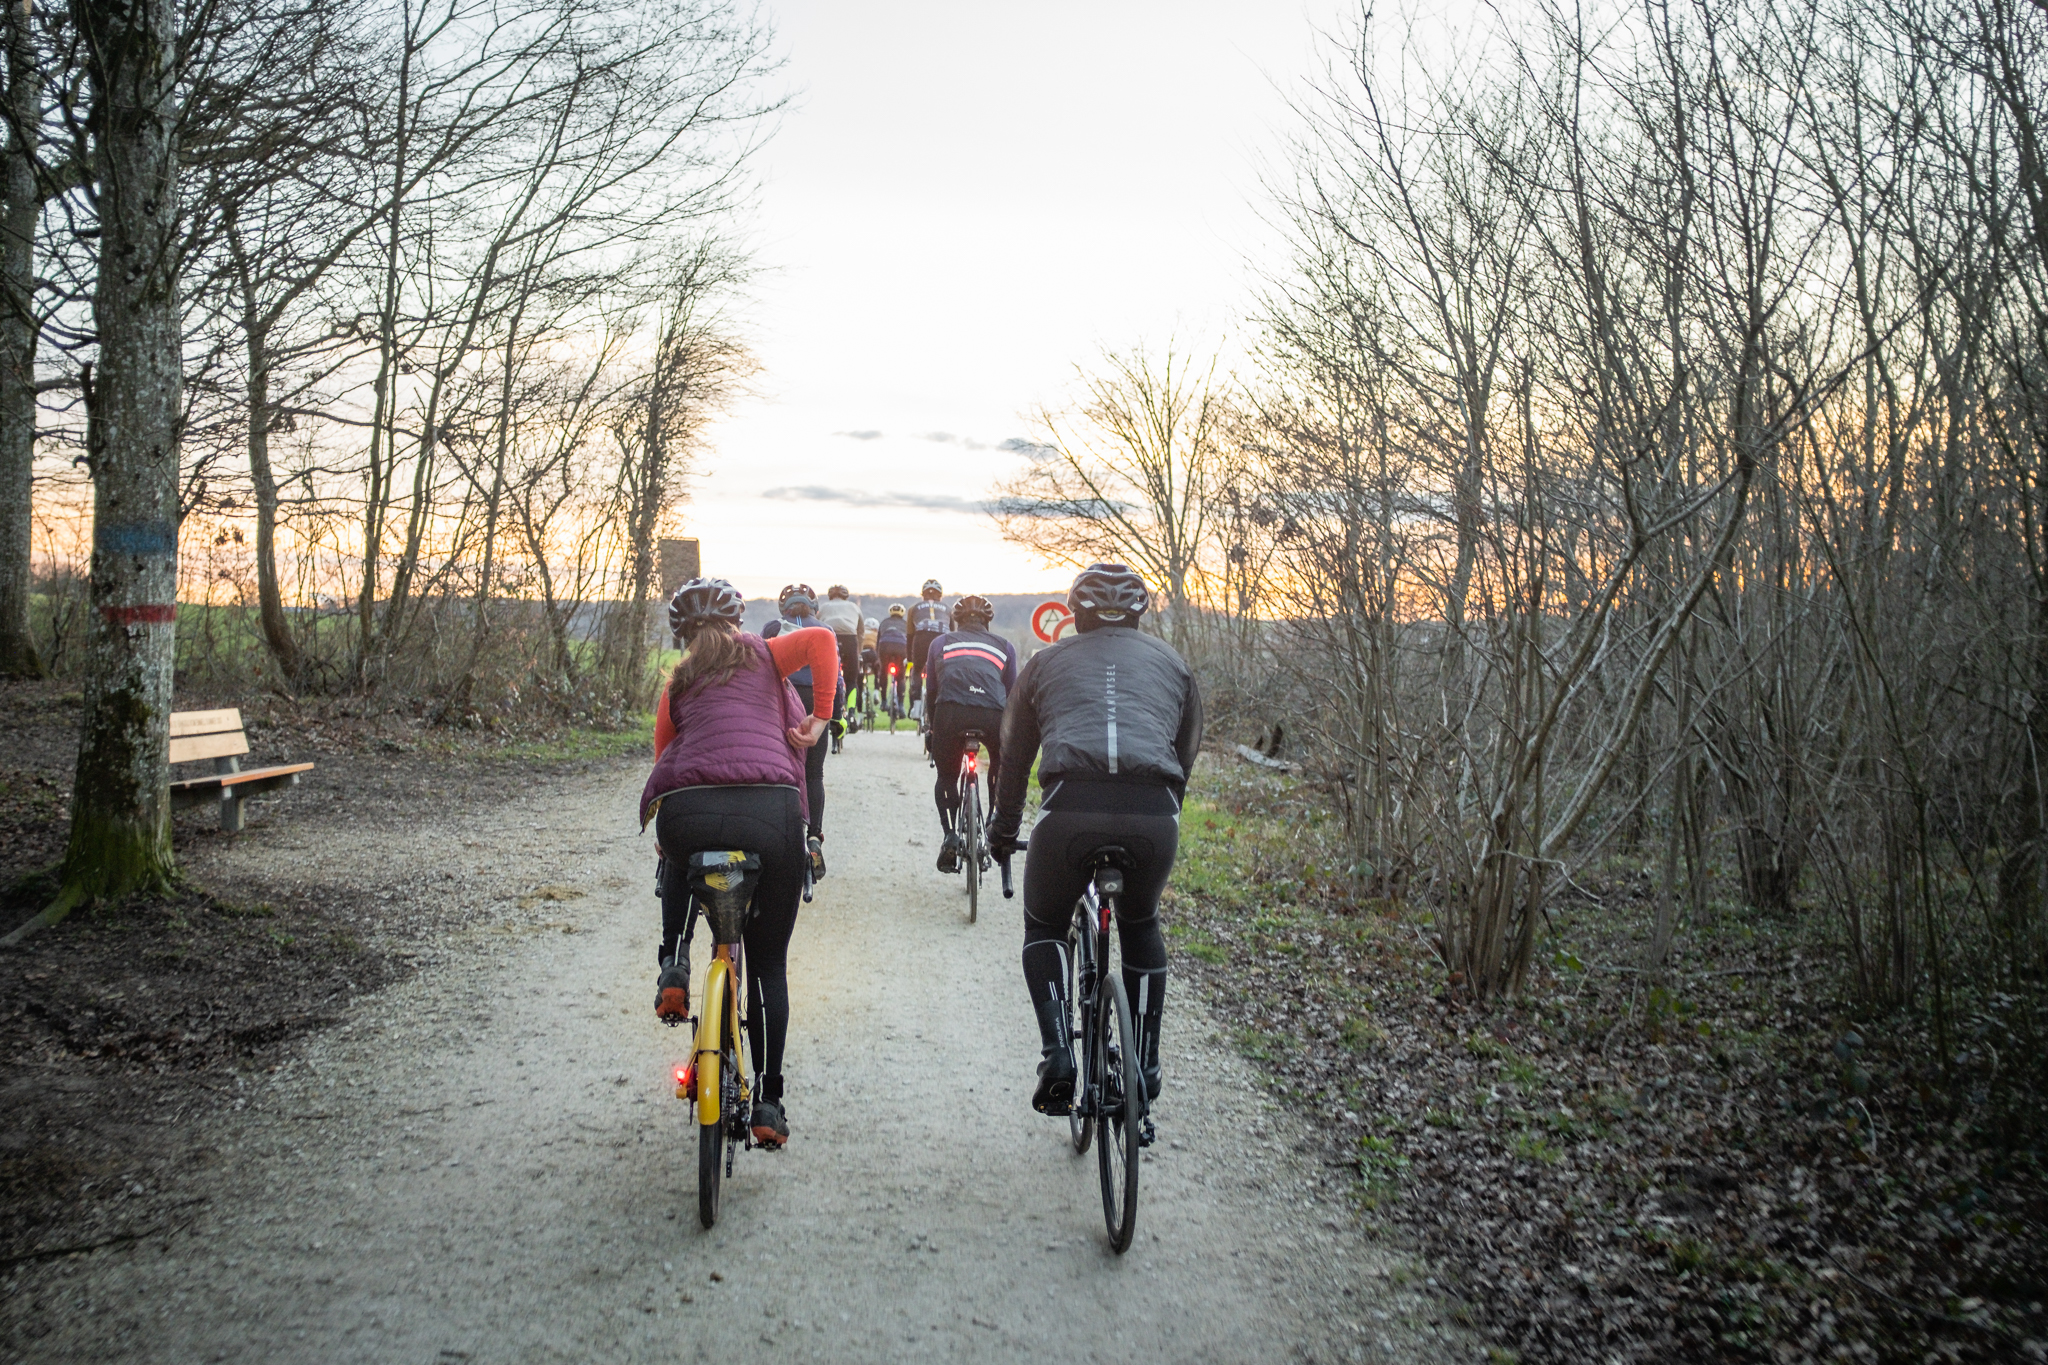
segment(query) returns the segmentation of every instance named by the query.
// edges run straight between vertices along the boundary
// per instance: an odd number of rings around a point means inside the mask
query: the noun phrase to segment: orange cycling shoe
[[[689,1020],[689,968],[681,963],[675,963],[663,968],[657,983],[656,1015],[671,1027]]]

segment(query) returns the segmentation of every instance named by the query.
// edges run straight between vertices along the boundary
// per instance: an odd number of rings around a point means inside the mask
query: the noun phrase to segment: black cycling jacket
[[[1013,834],[1021,818],[1033,757],[1038,756],[1041,789],[1049,791],[1062,778],[1167,786],[1179,803],[1201,743],[1203,720],[1198,687],[1186,662],[1164,641],[1133,628],[1103,626],[1041,650],[1026,663],[1005,709],[995,798],[996,826]]]
[[[942,634],[950,628],[950,611],[942,602],[921,601],[909,607],[909,619],[913,632],[924,634]]]
[[[877,629],[877,648],[892,648],[900,652],[908,647],[908,629],[903,618],[889,617],[879,623]]]
[[[923,695],[928,702],[951,703],[997,709],[1002,708],[1018,675],[1014,646],[1005,638],[984,630],[956,630],[933,639],[923,660]]]

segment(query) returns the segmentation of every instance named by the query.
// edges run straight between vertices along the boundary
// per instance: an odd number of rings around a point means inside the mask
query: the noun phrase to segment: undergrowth
[[[1859,1008],[1843,981],[1808,964],[1837,961],[1812,921],[1723,907],[1680,934],[1675,965],[1654,979],[1637,970],[1649,914],[1642,865],[1624,856],[1576,873],[1576,898],[1557,904],[1539,968],[1522,999],[1480,1004],[1448,990],[1430,906],[1358,899],[1335,868],[1338,829],[1298,784],[1210,761],[1192,785],[1166,918],[1177,970],[1198,980],[1239,1046],[1284,1098],[1314,1116],[1332,1159],[1354,1170],[1361,1212],[1417,1245],[1502,1351],[1519,1360],[2048,1360],[2044,1189],[2039,1052],[2041,1001],[1987,993],[1951,1002],[1965,1038],[1944,1067],[1923,1012]]]

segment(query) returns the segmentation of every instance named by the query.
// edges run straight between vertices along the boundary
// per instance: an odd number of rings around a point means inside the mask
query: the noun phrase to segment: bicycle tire
[[[1096,1054],[1102,1077],[1101,1138],[1097,1151],[1106,1227],[1113,1249],[1120,1254],[1129,1248],[1135,1232],[1140,1168],[1140,1132],[1144,1111],[1144,1090],[1127,994],[1121,976],[1106,974],[1098,990],[1098,1021]]]
[[[1086,1155],[1094,1134],[1094,1117],[1082,1113],[1092,1071],[1089,1058],[1093,1035],[1088,1013],[1083,1009],[1077,993],[1077,978],[1081,952],[1092,951],[1092,932],[1085,926],[1083,906],[1078,904],[1069,926],[1067,959],[1068,969],[1063,998],[1068,1002],[1068,1020],[1069,1046],[1075,1058],[1077,1070],[1069,1115],[1071,1139],[1075,1155]],[[1072,1025],[1078,1014],[1083,1024],[1078,1037]]]
[[[968,903],[967,922],[971,925],[977,921],[980,878],[981,841],[978,781],[970,776],[962,796],[960,815],[960,827],[963,834],[963,853]]]

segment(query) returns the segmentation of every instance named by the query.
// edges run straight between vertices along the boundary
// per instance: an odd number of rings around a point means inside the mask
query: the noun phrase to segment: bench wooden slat
[[[310,762],[236,772],[210,774],[171,781],[170,790],[179,793],[193,793],[269,780],[313,770],[315,765]]]
[[[243,730],[243,724],[237,707],[212,710],[173,712],[169,719],[169,734],[172,739]],[[172,762],[181,761],[173,757]]]
[[[314,763],[300,763],[220,775],[222,787],[230,787],[313,770]]]
[[[200,735],[191,737],[172,739],[169,744],[169,763],[176,764],[215,758],[238,756],[250,752],[245,732],[237,731]]]

